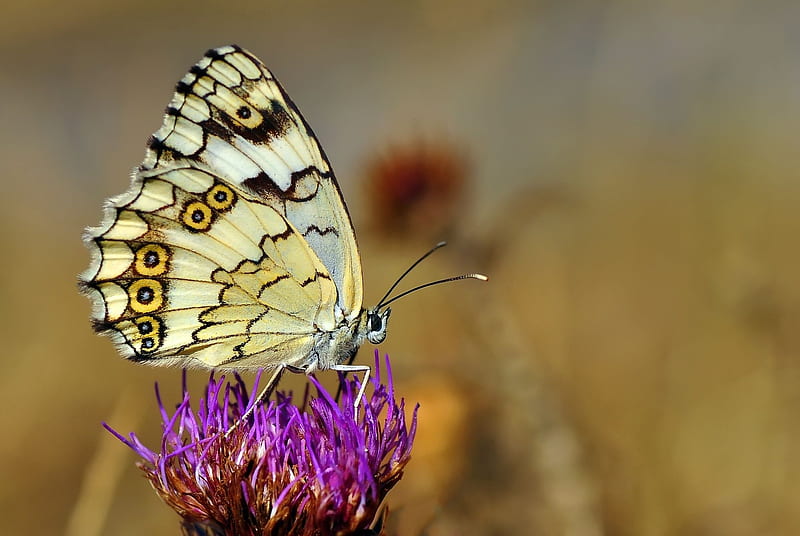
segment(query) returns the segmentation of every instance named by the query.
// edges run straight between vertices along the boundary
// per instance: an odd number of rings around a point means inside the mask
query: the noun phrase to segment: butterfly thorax
[[[392,310],[388,309],[382,313],[374,309],[368,310],[363,310],[352,320],[343,319],[336,329],[329,331],[320,331],[315,334],[314,341],[314,347],[304,368],[306,372],[331,369],[336,365],[350,361],[358,351],[361,345],[367,340],[374,344],[378,344],[385,339],[388,325],[388,319]]]

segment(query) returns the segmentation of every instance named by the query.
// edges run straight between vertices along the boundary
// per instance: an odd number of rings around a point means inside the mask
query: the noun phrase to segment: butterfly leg
[[[258,404],[265,404],[277,386],[284,372],[288,368],[292,369],[295,367],[290,367],[284,364],[279,364],[272,375],[254,402],[236,421],[226,432],[225,435],[228,436],[236,427],[250,416]]]
[[[363,365],[339,364],[332,367],[332,370],[345,373],[350,372],[363,372],[364,374],[359,390],[354,403],[354,417],[357,421],[359,407],[368,383],[371,372],[371,367]]]
[[[339,383],[335,397],[335,401],[338,403],[343,391],[344,387],[344,383],[346,379],[346,376],[342,376],[342,380]],[[346,363],[346,366],[351,366],[357,354],[354,354],[350,356]]]

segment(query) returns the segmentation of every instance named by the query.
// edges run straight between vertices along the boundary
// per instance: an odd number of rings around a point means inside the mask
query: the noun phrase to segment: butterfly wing
[[[338,291],[337,304],[344,317],[350,320],[360,314],[363,294],[360,259],[350,218],[328,161],[311,129],[273,75],[255,56],[235,45],[210,50],[177,85],[175,94],[167,110],[163,125],[151,138],[142,169],[147,170],[168,167],[177,162],[190,161],[208,166],[235,186],[255,194],[290,222],[326,267]]]
[[[299,366],[307,365],[315,330],[333,330],[336,289],[327,270],[301,234],[276,207],[229,182],[222,174],[194,163],[174,164],[170,168],[137,173],[129,192],[109,201],[102,226],[88,231],[87,240],[93,250],[93,264],[81,278],[94,303],[93,318],[97,329],[109,333],[126,358],[157,364],[193,364],[226,368],[268,367],[283,363]]]

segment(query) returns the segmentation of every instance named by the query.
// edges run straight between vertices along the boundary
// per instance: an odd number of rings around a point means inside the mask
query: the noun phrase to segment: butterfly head
[[[367,312],[367,329],[366,338],[373,344],[381,344],[385,339],[387,334],[388,320],[392,309],[387,307],[382,313],[377,307]]]

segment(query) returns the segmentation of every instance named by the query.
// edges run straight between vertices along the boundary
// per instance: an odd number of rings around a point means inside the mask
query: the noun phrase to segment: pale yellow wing
[[[211,50],[181,79],[166,113],[163,125],[151,138],[142,169],[147,170],[170,166],[177,162],[191,161],[204,164],[234,185],[253,193],[284,216],[297,230],[326,267],[338,291],[337,303],[343,316],[351,320],[361,312],[362,294],[361,266],[352,225],[338,185],[327,159],[312,131],[274,76],[255,56],[237,46],[226,46]]]
[[[241,368],[268,367],[283,363],[301,366],[308,361],[314,332],[333,330],[336,289],[328,271],[297,229],[274,206],[228,182],[221,174],[196,164],[185,163],[137,174],[128,193],[109,201],[103,225],[87,232],[86,240],[92,250],[92,265],[82,276],[84,287],[93,299],[93,319],[97,330],[110,334],[123,355],[131,359],[156,364]]]

